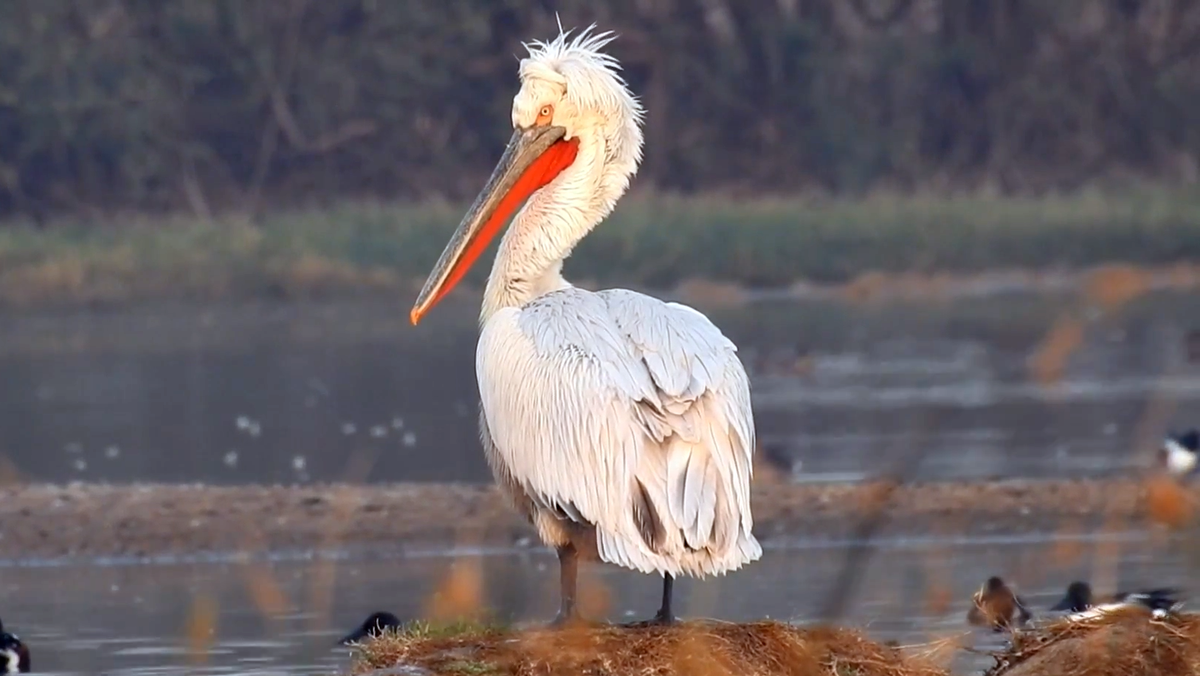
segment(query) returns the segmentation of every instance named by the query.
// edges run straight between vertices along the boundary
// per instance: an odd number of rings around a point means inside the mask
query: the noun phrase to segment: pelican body
[[[562,264],[577,243],[608,214],[627,189],[642,157],[642,107],[623,82],[616,59],[601,51],[614,37],[588,29],[573,38],[561,30],[553,41],[526,44],[529,55],[519,63],[520,88],[512,104],[513,135],[494,172],[447,245],[416,300],[410,317],[414,324],[450,291],[517,210],[503,237],[484,292],[476,357],[482,446],[498,484],[560,559],[561,605],[555,624],[575,619],[576,572],[581,557],[664,576],[662,605],[654,621],[671,622],[672,579],[681,574],[700,578],[730,572],[761,557],[761,547],[753,535],[750,494],[755,433],[748,378],[733,343],[704,315],[690,307],[622,289],[591,292],[571,286],[561,275]]]

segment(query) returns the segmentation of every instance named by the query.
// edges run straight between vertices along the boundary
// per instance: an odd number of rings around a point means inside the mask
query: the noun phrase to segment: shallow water
[[[475,439],[474,305],[449,302],[417,329],[407,326],[404,303],[362,302],[151,307],[81,313],[30,313],[0,317],[0,455],[25,477],[39,480],[192,481],[223,483],[335,480],[490,480]],[[1159,293],[1105,318],[1067,298],[1009,294],[954,303],[859,305],[763,299],[744,308],[704,308],[739,345],[752,375],[760,437],[797,467],[796,481],[858,480],[901,458],[923,479],[1100,475],[1135,465],[1168,424],[1194,424],[1200,416],[1200,368],[1186,360],[1183,334],[1200,326],[1200,298]],[[0,616],[31,645],[39,673],[334,673],[349,657],[331,643],[371,611],[385,607],[405,618],[418,615],[449,568],[450,557],[435,555],[375,561],[275,561],[270,578],[236,563],[67,567],[29,564],[0,568]],[[1198,558],[1179,544],[1150,546],[1137,533],[1108,543],[1116,552],[1025,537],[954,540],[950,529],[925,538],[881,543],[845,619],[884,639],[918,642],[960,633],[969,595],[989,573],[1012,576],[1035,606],[1046,607],[1068,580],[1079,577],[1131,584],[1187,582]],[[736,620],[766,616],[812,622],[844,564],[846,544],[806,542],[769,550],[759,564],[718,581],[679,583],[680,613]],[[481,566],[485,605],[511,620],[547,619],[554,612],[555,562],[539,550],[458,559]],[[1026,363],[1051,325],[1063,315],[1078,318],[1086,328],[1058,386],[1045,387],[1030,378]],[[602,567],[612,619],[647,616],[654,611],[658,582],[647,577]],[[209,599],[217,611],[213,642],[198,663],[190,650],[188,622]],[[981,667],[987,658],[963,656],[963,667]]]
[[[28,478],[43,480],[298,482],[341,479],[489,481],[478,443],[473,359],[476,309],[472,300],[449,301],[418,328],[409,327],[402,304],[377,301],[232,305],[160,305],[107,311],[13,314],[0,320],[0,439],[0,453]],[[738,345],[751,373],[760,438],[806,481],[858,480],[913,448],[925,453],[914,474],[923,479],[1099,475],[1136,465],[1168,424],[1195,424],[1200,418],[1200,367],[1187,361],[1184,334],[1200,326],[1200,296],[1163,292],[1150,295],[1109,317],[1069,297],[1013,293],[941,303],[851,304],[763,298],[744,307],[704,308]],[[1075,317],[1085,326],[1080,347],[1071,354],[1061,382],[1050,388],[1030,379],[1028,363],[1048,329],[1061,317]]]
[[[332,674],[349,663],[349,650],[332,643],[372,611],[386,608],[404,619],[419,616],[434,591],[442,587],[452,565],[478,571],[482,606],[511,621],[544,621],[553,615],[557,572],[552,554],[536,550],[476,556],[469,553],[374,561],[277,561],[269,567],[270,584],[241,564],[154,565],[69,567],[31,565],[0,570],[0,594],[6,626],[30,644],[37,672],[56,674]],[[877,543],[862,583],[841,623],[864,627],[874,639],[921,643],[963,634],[970,595],[988,574],[1001,573],[1019,582],[1022,593],[1035,609],[1049,607],[1071,579],[1114,573],[1119,581],[1130,585],[1185,583],[1195,565],[1179,544],[1149,545],[1146,535],[1127,534],[1106,543],[1120,559],[1096,556],[1105,543],[1084,542],[1075,558],[1063,559],[1050,538],[893,540]],[[801,623],[814,622],[846,558],[844,546],[793,546],[768,549],[761,562],[728,577],[702,582],[683,580],[677,585],[678,614],[736,620],[770,617]],[[610,620],[625,621],[654,613],[659,584],[654,578],[600,566],[584,577]],[[216,612],[210,643],[190,644],[189,622],[210,601]],[[963,674],[987,666],[989,658],[962,652],[955,662]],[[968,645],[995,649],[1001,639],[989,632],[975,632],[966,639]],[[270,617],[263,609],[274,606],[280,614]]]

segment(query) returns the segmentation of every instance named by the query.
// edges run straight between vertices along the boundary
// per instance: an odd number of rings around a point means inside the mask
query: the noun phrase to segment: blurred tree
[[[622,35],[612,48],[647,106],[647,158],[641,185],[676,191],[720,190],[738,194],[816,189],[851,193],[879,187],[932,191],[991,187],[1021,193],[1068,188],[1116,176],[1175,182],[1196,180],[1200,143],[1200,5],[1189,0],[619,0],[608,3],[560,0],[11,0],[0,4],[0,216],[120,210],[248,211],[357,197],[462,199],[478,187],[505,140],[521,40],[554,36],[556,11],[570,28],[595,22]]]

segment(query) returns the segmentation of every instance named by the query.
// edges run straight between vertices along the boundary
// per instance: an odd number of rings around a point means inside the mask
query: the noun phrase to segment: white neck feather
[[[562,261],[569,256],[574,246],[611,212],[616,202],[625,191],[636,168],[636,162],[616,160],[606,163],[606,141],[601,129],[595,129],[590,133],[580,133],[578,154],[574,162],[547,186],[533,194],[516,216],[502,240],[485,289],[480,319],[481,325],[500,308],[522,306],[544,294],[571,286],[561,275]]]

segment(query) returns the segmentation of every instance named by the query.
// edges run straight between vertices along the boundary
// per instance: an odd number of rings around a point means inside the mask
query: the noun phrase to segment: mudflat
[[[24,484],[0,487],[0,556],[6,559],[37,557],[61,558],[140,557],[291,550],[387,550],[446,545],[537,546],[536,536],[492,485],[453,484],[212,486],[198,485],[73,483],[68,485]],[[1097,529],[1130,530],[1156,523],[1175,527],[1191,520],[1197,492],[1162,479],[961,482],[893,485],[882,482],[850,484],[796,484],[777,480],[756,482],[752,498],[756,533],[764,543],[776,538],[843,538],[872,534],[952,535],[1035,532],[1082,533]]]

